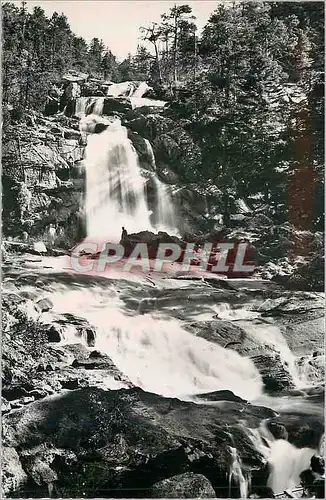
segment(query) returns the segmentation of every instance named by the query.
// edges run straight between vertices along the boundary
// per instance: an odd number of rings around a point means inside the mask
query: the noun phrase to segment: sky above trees
[[[134,53],[140,40],[140,27],[146,25],[150,22],[159,22],[161,14],[168,11],[174,4],[181,5],[186,3],[192,7],[193,14],[196,18],[196,23],[199,29],[205,25],[210,15],[220,2],[213,0],[174,1],[166,0],[157,0],[153,1],[145,0],[111,0],[27,0],[27,7],[30,12],[36,5],[41,7],[50,18],[54,11],[65,14],[73,32],[89,41],[95,36],[103,40],[104,44],[120,59],[124,59],[129,53]],[[15,0],[11,2],[21,7],[21,0]],[[148,50],[153,49],[148,43]]]

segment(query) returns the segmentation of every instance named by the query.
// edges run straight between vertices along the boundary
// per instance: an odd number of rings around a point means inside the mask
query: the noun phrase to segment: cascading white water
[[[76,103],[75,114],[77,117],[82,117],[86,115],[87,108],[89,105],[93,100],[93,98],[91,97],[80,97],[76,99]]]
[[[112,287],[105,291],[93,288],[74,290],[62,286],[52,298],[56,312],[67,312],[82,315],[98,330],[95,348],[109,355],[118,368],[135,384],[148,391],[153,392],[169,397],[179,397],[187,399],[196,394],[217,390],[228,389],[248,400],[252,400],[262,395],[262,383],[260,375],[250,359],[242,357],[237,353],[198,337],[186,331],[178,320],[158,318],[151,314],[128,316],[123,311],[120,296]],[[72,339],[66,339],[64,343],[77,341],[73,334]]]
[[[248,335],[257,340],[262,344],[268,345],[278,351],[283,363],[287,368],[288,371],[291,375],[295,383],[298,388],[306,387],[310,383],[305,379],[301,378],[296,362],[296,358],[290,349],[278,326],[270,324],[254,324],[247,321],[239,321],[239,325],[245,330]]]
[[[124,311],[125,300],[120,296],[123,286],[128,295],[130,284],[123,284],[119,288],[108,280],[107,288],[99,284],[90,283],[88,287],[71,287],[57,282],[51,296],[54,313],[68,313],[81,315],[96,327],[97,335],[95,348],[109,355],[118,368],[129,377],[131,381],[146,390],[167,396],[194,400],[193,395],[221,389],[228,389],[255,404],[262,394],[262,384],[260,375],[250,360],[241,356],[235,352],[193,335],[184,329],[180,321],[173,319],[164,319],[157,314],[129,315]],[[266,426],[262,424],[262,430],[247,431],[255,446],[265,457],[270,469],[268,485],[276,494],[300,485],[300,473],[309,467],[311,456],[316,453],[323,455],[324,442],[321,438],[319,450],[307,448],[298,449],[285,440],[275,439]],[[233,481],[239,488],[241,498],[247,498],[251,480],[242,467],[241,459],[236,448],[230,448],[229,477],[230,489]],[[122,386],[108,376],[103,382],[103,388],[115,389]],[[63,343],[80,342],[72,327]],[[227,308],[221,306],[220,315],[228,315]],[[31,301],[31,310],[35,317],[39,315]],[[274,333],[274,343],[281,343],[278,334]],[[264,325],[260,325],[262,333],[267,334]],[[259,339],[264,343],[264,336]],[[241,309],[237,315],[242,316]]]
[[[101,133],[89,135],[88,138],[84,162],[86,170],[86,212],[88,237],[101,238],[110,238],[114,243],[120,240],[122,227],[126,228],[128,232],[138,232],[144,230],[153,230],[150,220],[150,214],[145,195],[145,182],[141,175],[137,154],[127,135],[127,129],[117,120]]]
[[[176,236],[174,209],[172,201],[164,184],[159,181],[154,174],[154,183],[156,187],[156,202],[153,206],[153,210],[149,210],[145,189],[146,180],[142,176],[137,153],[128,137],[126,128],[122,126],[120,120],[109,122],[102,118],[109,127],[101,133],[88,135],[84,163],[86,171],[86,197],[85,210],[87,222],[87,236],[91,238],[109,238],[111,242],[119,242],[123,226],[129,234],[146,230],[153,231],[165,231]],[[149,156],[155,166],[155,159],[150,143],[146,141]],[[95,115],[89,115],[86,121],[96,119]],[[83,130],[83,119],[80,126]]]
[[[170,195],[168,191],[168,187],[155,177],[154,178],[156,188],[157,206],[157,211],[156,216],[155,225],[158,230],[166,231],[172,233],[176,231],[174,227],[176,218],[173,203]]]
[[[300,473],[309,468],[311,457],[318,451],[308,448],[297,448],[287,441],[282,439],[278,439],[271,443],[270,457],[268,459],[270,473],[267,485],[276,493],[280,493],[288,489],[292,489],[300,485]]]
[[[248,498],[249,483],[247,479],[245,478],[243,473],[241,464],[241,460],[238,455],[236,448],[230,446],[230,450],[231,460],[229,470],[229,496],[231,497],[232,480],[238,485],[241,499],[245,499]]]
[[[169,192],[168,187],[162,182],[154,175],[153,178],[155,186],[155,203],[156,205],[154,214],[154,221],[153,223],[156,229],[160,231],[165,231],[171,234],[177,235],[176,228],[176,217],[174,205],[172,198]],[[150,142],[146,138],[145,140],[147,147],[147,151],[151,161],[151,164],[155,171],[156,165],[155,156]]]
[[[103,113],[104,103],[105,97],[90,97],[80,97],[76,99],[76,103],[75,114],[76,116],[81,118],[88,114],[88,110],[91,109],[92,114],[101,116]]]
[[[260,375],[250,360],[242,357],[237,353],[192,335],[184,330],[177,320],[160,320],[148,315],[137,316],[137,321],[116,311],[114,315],[110,315],[110,325],[109,327],[107,314],[102,319],[97,316],[91,319],[101,331],[96,347],[101,350],[107,350],[119,368],[136,384],[149,391],[172,397],[182,397],[226,388],[247,399],[252,399],[261,394],[262,387]]]

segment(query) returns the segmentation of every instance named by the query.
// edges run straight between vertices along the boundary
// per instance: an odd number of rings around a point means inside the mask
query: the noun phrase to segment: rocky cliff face
[[[39,114],[33,114],[20,123],[8,125],[5,129],[3,139],[3,226],[4,234],[13,237],[17,236],[22,238],[41,239],[51,245],[68,246],[79,240],[83,235],[83,229],[81,213],[84,193],[84,173],[80,166],[84,152],[84,148],[78,128],[78,121],[61,116],[54,119],[46,118]]]
[[[146,180],[147,198],[150,206],[156,202],[154,175],[166,185],[175,205],[177,217],[176,222],[186,241],[249,241],[255,245],[257,252],[255,261],[258,266],[256,273],[263,278],[272,278],[292,289],[323,290],[324,284],[323,259],[323,234],[306,231],[299,231],[289,224],[275,225],[272,219],[264,214],[264,210],[249,208],[241,199],[235,204],[229,226],[223,226],[220,207],[223,194],[216,186],[198,183],[198,171],[202,154],[191,138],[186,126],[178,125],[162,113],[162,107],[144,106],[134,107],[127,97],[82,97],[83,102],[74,108],[82,105],[84,113],[96,112],[100,115],[89,115],[86,120],[86,133],[100,133],[113,119],[120,118],[128,130],[128,135],[138,155],[143,176]],[[68,118],[60,113],[49,117],[31,112],[19,121],[12,120],[4,126],[3,143],[3,232],[6,237],[43,241],[49,246],[69,248],[82,239],[86,233],[84,210],[85,184],[85,171],[82,164],[87,136],[77,117]],[[189,181],[184,184],[185,172]],[[116,110],[115,106],[123,107]]]

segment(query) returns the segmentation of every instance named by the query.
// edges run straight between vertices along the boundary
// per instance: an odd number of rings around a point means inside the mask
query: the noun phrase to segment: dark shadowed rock
[[[37,458],[39,463],[45,463],[57,477],[53,484],[57,496],[62,496],[63,490],[67,496],[91,495],[94,485],[98,485],[97,496],[116,496],[117,487],[122,497],[128,490],[128,497],[149,497],[153,484],[188,471],[204,475],[221,497],[227,496],[229,489],[228,475],[232,447],[236,447],[245,475],[254,469],[258,481],[258,471],[265,475],[265,459],[256,449],[247,427],[239,422],[246,422],[249,428],[257,428],[263,419],[274,417],[276,413],[267,408],[254,406],[240,402],[222,402],[215,406],[196,404],[163,397],[137,389],[106,391],[92,387],[37,401],[4,417],[4,445],[17,448],[21,457],[28,455],[31,464]],[[43,477],[41,485],[33,493],[43,494],[48,481]],[[75,463],[66,459],[72,452],[76,458]],[[33,477],[35,471],[31,469],[29,475]],[[51,449],[51,461],[48,453]],[[254,492],[255,486],[254,480],[252,486]],[[79,487],[81,477],[83,484]]]
[[[197,398],[204,401],[229,401],[247,403],[247,401],[246,401],[240,397],[235,395],[232,391],[228,390],[218,390],[220,391],[215,391],[207,393],[201,394],[196,395]]]
[[[46,312],[52,309],[53,308],[53,304],[51,300],[48,298],[44,298],[36,302],[35,306],[36,310],[37,310],[41,312]]]
[[[294,415],[285,413],[280,416],[271,419],[266,423],[272,433],[278,430],[285,428],[288,435],[288,441],[295,446],[299,448],[307,447],[315,449],[318,449],[324,430],[324,421],[322,416]],[[282,432],[286,432],[283,429]]]
[[[107,356],[103,355],[103,356],[96,358],[92,358],[80,360],[75,359],[73,363],[72,362],[72,366],[77,368],[80,367],[87,369],[102,369],[113,370],[111,369],[116,367],[115,366],[113,362],[109,356]]]
[[[207,478],[200,474],[195,474],[190,472],[171,477],[161,481],[153,485],[151,492],[152,498],[216,498],[215,492],[211,484]]]
[[[132,110],[132,105],[129,99],[128,98],[120,97],[105,97],[104,99],[103,112],[104,115],[110,115],[116,113],[124,113],[130,110]]]
[[[56,324],[52,325],[47,329],[47,332],[48,342],[55,342],[53,343],[60,342],[63,338],[63,329],[58,325],[54,325]]]
[[[325,461],[324,457],[315,455],[313,455],[313,457],[311,459],[311,470],[321,475],[323,475],[325,472]]]
[[[276,440],[277,439],[282,439],[287,440],[288,438],[288,433],[285,426],[282,424],[278,422],[270,422],[269,427],[270,432],[272,433]]]
[[[278,393],[288,389],[294,388],[295,384],[289,371],[278,353],[268,353],[264,354],[259,354],[251,357],[252,360],[262,376],[262,378],[266,392],[272,394]]]

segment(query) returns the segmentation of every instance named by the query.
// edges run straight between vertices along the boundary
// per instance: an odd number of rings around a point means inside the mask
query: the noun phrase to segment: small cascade
[[[231,460],[229,470],[229,498],[231,498],[232,480],[239,488],[240,498],[244,499],[248,498],[249,482],[246,480],[242,471],[241,463],[241,459],[238,455],[236,448],[230,447]]]
[[[104,102],[105,98],[103,97],[94,97],[80,97],[76,99],[76,103],[75,114],[76,116],[81,118],[88,114],[92,113],[92,114],[101,116],[103,113]]]
[[[157,207],[155,225],[156,228],[161,231],[165,231],[171,234],[175,232],[175,224],[176,218],[173,204],[171,196],[168,191],[168,187],[164,184],[156,177],[154,177],[155,186],[156,186]]]
[[[300,485],[300,473],[309,468],[311,458],[317,451],[310,448],[297,448],[287,441],[282,439],[274,440],[270,445],[271,449],[268,461],[270,472],[269,478],[267,484],[273,491],[275,493],[281,493],[288,489],[293,489]]]
[[[319,384],[324,381],[325,371],[325,355],[321,353],[313,353],[315,354],[307,355],[302,357],[297,360],[296,365],[299,375],[300,380],[305,381],[308,385],[315,384]]]
[[[94,103],[92,107],[92,112],[93,114],[101,116],[103,114],[104,102],[105,98],[103,97],[97,97],[95,101],[94,99]]]
[[[259,341],[263,345],[268,345],[278,351],[284,365],[292,377],[296,387],[301,388],[305,387],[309,384],[307,380],[301,379],[298,369],[295,355],[291,351],[287,343],[278,326],[270,324],[266,324],[263,326],[260,324],[255,324],[244,321],[238,324],[243,327],[249,336]]]
[[[86,186],[86,202],[87,236],[95,238],[108,238],[113,242],[120,241],[122,226],[129,232],[138,232],[145,229],[153,230],[150,220],[150,215],[145,194],[145,181],[142,177],[137,154],[127,135],[127,129],[117,120],[101,133],[90,135],[87,142],[85,161],[87,185]]]
[[[152,146],[149,140],[148,139],[144,139],[144,140],[146,144],[148,157],[150,158],[150,164],[154,171],[156,168],[156,162],[155,157]]]
[[[144,97],[143,96],[150,88],[147,84],[146,82],[141,82],[137,88],[136,88],[132,94],[132,97],[140,98]]]
[[[176,217],[173,200],[169,192],[169,187],[159,180],[155,174],[153,177],[155,188],[155,201],[156,207],[155,207],[153,224],[158,231],[165,231],[176,236]],[[145,138],[149,159],[150,157],[150,162],[154,170],[156,169],[156,165],[155,156],[150,142]]]
[[[86,115],[87,108],[90,103],[92,102],[93,98],[91,97],[80,97],[76,99],[76,103],[75,114],[77,117],[82,117]]]
[[[286,490],[291,490],[300,486],[300,475],[304,470],[309,469],[311,457],[315,454],[321,454],[321,443],[318,451],[311,448],[297,448],[286,440],[282,439],[276,439],[267,427],[266,422],[262,422],[258,433],[255,433],[255,443],[256,447],[265,457],[267,461],[269,470],[269,475],[267,485],[276,495],[282,493]],[[262,439],[260,441],[263,445],[259,446],[259,434]]]

